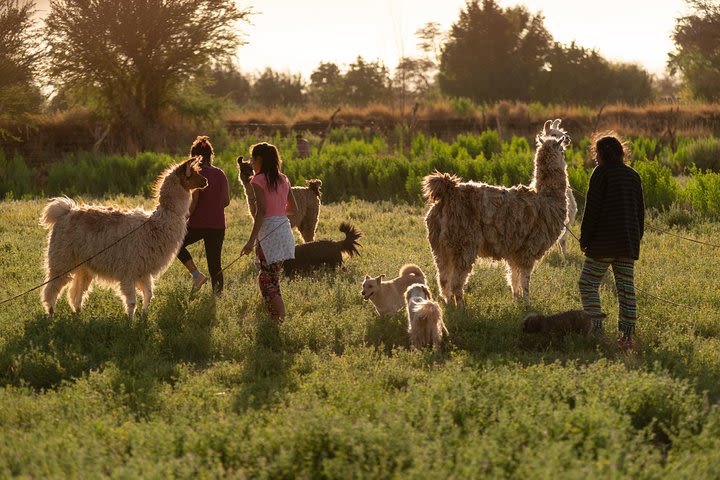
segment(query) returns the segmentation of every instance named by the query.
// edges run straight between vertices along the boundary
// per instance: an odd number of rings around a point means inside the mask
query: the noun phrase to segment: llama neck
[[[244,188],[249,211],[252,217],[254,218],[256,213],[256,203],[255,194],[254,190],[250,184],[249,180],[241,178],[241,182]]]
[[[181,185],[177,179],[169,177],[165,180],[160,190],[159,201],[156,212],[169,215],[174,218],[179,217],[183,220],[187,218],[191,201],[191,194]]]
[[[561,162],[539,162],[536,158],[534,169],[533,178],[530,186],[540,193],[550,195],[564,196],[568,185],[566,167],[564,160]]]

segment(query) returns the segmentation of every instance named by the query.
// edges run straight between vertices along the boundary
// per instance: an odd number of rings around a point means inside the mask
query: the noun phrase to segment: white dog
[[[425,275],[417,265],[409,264],[400,267],[399,276],[391,280],[387,281],[382,280],[385,275],[372,278],[366,275],[362,285],[362,293],[363,299],[371,301],[379,315],[391,315],[401,309],[405,306],[405,292],[410,285],[417,283],[425,284]]]
[[[405,294],[408,318],[408,331],[412,347],[419,348],[431,344],[435,347],[439,347],[442,341],[443,332],[448,333],[442,318],[442,312],[438,303],[433,301],[431,294],[426,285],[418,283],[409,286]]]

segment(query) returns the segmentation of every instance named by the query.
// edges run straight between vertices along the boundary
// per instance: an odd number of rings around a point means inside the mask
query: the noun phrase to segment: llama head
[[[250,180],[254,173],[251,162],[245,161],[243,156],[238,156],[237,161],[239,172],[239,179],[243,184],[247,184]]]
[[[554,120],[547,120],[544,125],[541,133],[536,136],[536,143],[538,147],[545,146],[558,148],[562,151],[568,148],[572,140],[565,130],[560,127],[561,119],[556,119]],[[547,143],[553,140],[554,142]]]
[[[201,173],[200,163],[203,157],[193,157],[183,162],[174,169],[174,173],[180,180],[180,184],[188,191],[205,188],[208,184],[207,180]]]

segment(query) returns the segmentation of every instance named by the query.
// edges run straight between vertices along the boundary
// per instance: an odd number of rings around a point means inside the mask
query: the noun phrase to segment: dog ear
[[[432,300],[432,295],[426,285],[422,285],[422,288],[428,300]]]
[[[366,274],[364,280],[365,281],[366,281],[371,278]]]
[[[379,285],[381,284],[381,280],[386,276],[383,274],[382,274],[375,278],[376,283]]]

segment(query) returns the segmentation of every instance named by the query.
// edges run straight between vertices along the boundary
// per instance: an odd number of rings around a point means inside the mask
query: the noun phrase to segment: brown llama
[[[462,305],[465,284],[477,257],[506,261],[507,279],[515,299],[523,298],[526,304],[530,303],[529,288],[530,276],[535,264],[559,238],[563,230],[567,212],[566,190],[568,184],[564,152],[571,140],[559,126],[560,120],[546,122],[542,132],[536,138],[537,147],[534,162],[534,174],[530,186],[519,185],[509,188],[477,182],[462,182],[458,176],[436,172],[423,179],[423,195],[432,204],[425,218],[428,237],[437,271],[441,295],[446,302],[454,301],[458,305]]]
[[[320,179],[306,180],[306,187],[292,186],[292,192],[297,208],[296,213],[288,216],[292,227],[298,229],[305,243],[314,241],[316,228],[319,218],[319,214],[321,202],[321,190],[322,183]],[[250,162],[243,161],[243,156],[238,156],[237,161],[239,172],[239,178],[244,189],[250,215],[254,218],[256,209],[254,192],[250,185],[250,181],[254,173]]]
[[[154,279],[163,273],[175,258],[186,232],[186,221],[191,201],[191,190],[207,186],[207,180],[200,173],[199,160],[192,158],[178,165],[169,166],[158,178],[153,192],[158,204],[153,212],[139,208],[131,209],[92,205],[78,205],[68,197],[52,198],[41,214],[40,223],[49,230],[46,258],[46,280],[54,279],[42,288],[42,301],[51,319],[58,296],[65,286],[72,281],[68,293],[68,300],[73,312],[79,312],[92,281],[96,278],[117,287],[129,317],[133,318],[136,305],[136,287],[143,292],[143,312],[147,311],[152,298]],[[94,256],[109,245],[113,245],[98,255]],[[73,269],[78,264],[90,258],[90,260]]]

